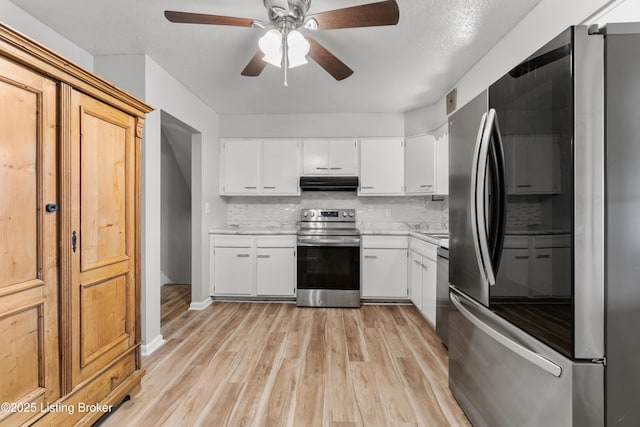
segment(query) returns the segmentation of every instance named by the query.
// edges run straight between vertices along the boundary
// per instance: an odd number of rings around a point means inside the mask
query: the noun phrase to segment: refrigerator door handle
[[[454,294],[450,292],[450,300],[463,316],[476,327],[507,348],[548,373],[556,377],[560,377],[562,373],[562,368],[558,365],[546,358],[507,337],[481,320],[465,307],[463,302]]]
[[[489,110],[480,144],[477,161],[476,184],[476,190],[472,197],[475,198],[475,202],[472,206],[472,211],[475,208],[477,220],[476,221],[477,232],[476,232],[480,253],[484,267],[486,279],[490,286],[495,285],[496,280],[491,258],[488,240],[488,231],[486,215],[486,189],[487,167],[491,142],[492,130],[495,117],[495,110]]]
[[[472,166],[470,192],[470,211],[473,242],[480,273],[485,281],[487,280],[487,273],[483,258],[481,251],[479,236],[478,213],[477,199],[476,195],[478,192],[478,167],[482,145],[483,136],[485,132],[487,117],[487,113],[483,113],[478,131],[474,152]]]
[[[490,150],[490,154],[491,164],[494,170],[493,179],[493,208],[490,231],[491,235],[487,234],[487,239],[490,239],[489,244],[491,250],[490,257],[490,265],[495,278],[497,274],[502,255],[506,225],[507,190],[506,177],[506,168],[504,154],[504,148],[497,113],[495,109],[490,109],[488,116],[488,126],[490,126],[492,144]]]

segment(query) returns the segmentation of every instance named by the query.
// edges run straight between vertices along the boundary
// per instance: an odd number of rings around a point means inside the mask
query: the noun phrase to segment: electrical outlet
[[[385,211],[385,217],[391,217],[391,210],[390,208],[386,208]]]

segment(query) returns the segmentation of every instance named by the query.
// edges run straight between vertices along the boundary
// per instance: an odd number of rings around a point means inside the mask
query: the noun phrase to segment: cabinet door
[[[327,140],[305,140],[303,143],[303,175],[321,175],[329,173],[329,144]]]
[[[529,249],[511,249],[505,248],[503,254],[495,286],[491,287],[491,297],[525,297],[529,296],[529,272],[530,254]]]
[[[71,91],[71,139],[62,143],[70,145],[71,197],[71,235],[62,235],[63,251],[71,251],[71,273],[72,385],[76,386],[107,366],[135,343],[136,293],[136,159],[139,154],[135,133],[136,120],[129,115],[77,91]]]
[[[551,134],[533,134],[531,135],[512,135],[506,139],[512,144],[513,188],[507,188],[511,193],[560,193],[560,151],[557,137]]]
[[[571,248],[536,248],[533,253],[530,265],[531,271],[531,283],[530,296],[547,297],[569,297],[571,293]]]
[[[252,255],[252,248],[232,248],[216,247],[214,250],[214,295],[237,295],[250,296],[255,295],[254,286],[254,259]]]
[[[435,193],[441,195],[447,195],[449,188],[449,160],[448,137],[448,133],[445,132],[435,139]]]
[[[257,294],[260,296],[295,296],[295,256],[293,248],[257,248],[256,270]]]
[[[407,253],[406,249],[362,249],[362,270],[363,274],[362,283],[362,296],[366,298],[407,298],[408,294],[407,281]]]
[[[404,152],[403,141],[400,139],[370,139],[361,141],[360,156],[360,189],[359,194],[386,195],[395,195],[403,193],[404,173]]]
[[[44,207],[50,203],[58,203],[56,112],[56,83],[1,58],[0,59],[0,124],[0,356],[0,402],[35,403],[38,409],[42,403],[50,404],[60,396],[58,354],[58,238],[59,212],[47,213]],[[0,425],[21,425],[35,413],[21,411],[13,413],[0,411]]]
[[[406,140],[406,151],[405,155],[406,163],[406,194],[433,194],[435,187],[435,179],[434,156],[435,139],[433,135],[423,135],[418,137],[412,138]]]
[[[329,146],[329,173],[335,175],[357,175],[357,142],[354,140],[330,140],[328,144]]]
[[[224,172],[223,177],[223,194],[258,194],[258,150],[259,140],[248,139],[242,140],[225,141],[223,144],[223,168]]]
[[[437,290],[437,266],[436,261],[426,257],[423,257],[423,275],[422,312],[426,319],[435,327],[436,323],[436,312]]]
[[[291,195],[299,195],[299,140],[294,140],[284,139],[282,140],[264,140],[262,143],[262,190],[264,194]]]
[[[423,273],[422,256],[414,251],[411,251],[410,256],[409,272],[410,276],[409,281],[409,290],[410,298],[414,305],[422,312],[422,279]]]

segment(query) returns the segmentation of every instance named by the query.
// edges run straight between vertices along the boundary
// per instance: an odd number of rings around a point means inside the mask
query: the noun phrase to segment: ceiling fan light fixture
[[[289,68],[293,68],[307,63],[306,56],[310,49],[310,43],[304,38],[300,32],[294,30],[289,33],[287,38],[288,46],[288,50]]]
[[[264,55],[263,60],[268,63],[281,68],[282,54],[282,35],[280,31],[276,29],[270,29],[264,36],[259,39],[259,48]]]

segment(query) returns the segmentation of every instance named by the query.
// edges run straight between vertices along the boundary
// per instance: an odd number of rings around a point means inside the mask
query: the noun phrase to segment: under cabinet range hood
[[[300,188],[304,191],[356,191],[359,184],[358,176],[304,176],[300,178]]]

